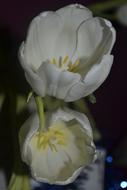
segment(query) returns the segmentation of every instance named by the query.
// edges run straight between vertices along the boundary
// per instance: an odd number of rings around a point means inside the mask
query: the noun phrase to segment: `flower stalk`
[[[14,173],[13,172],[8,188],[8,190],[21,190],[25,189],[26,190],[30,190],[31,189],[28,176],[26,175],[17,175]]]
[[[39,132],[40,132],[44,131],[45,123],[45,119],[44,106],[42,98],[39,96],[35,95],[34,97],[36,104],[39,118]]]

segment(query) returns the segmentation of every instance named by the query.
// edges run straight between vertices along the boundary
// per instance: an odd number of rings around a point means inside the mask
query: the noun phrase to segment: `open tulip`
[[[47,113],[46,118],[45,130],[41,132],[38,131],[39,127],[39,120],[37,114],[32,115],[24,124],[21,128],[19,135],[22,159],[30,166],[32,175],[35,179],[41,182],[44,182],[52,184],[59,184],[63,185],[68,184],[74,181],[84,167],[92,163],[96,156],[95,145],[94,147],[92,132],[90,124],[87,118],[84,114],[65,108],[63,110],[59,109],[51,114]]]
[[[113,60],[113,56],[110,54],[115,41],[115,31],[110,22],[105,19],[97,17],[93,17],[91,11],[82,5],[74,4],[75,5],[70,5],[60,9],[55,12],[49,11],[41,13],[40,15],[34,18],[30,25],[26,41],[21,44],[19,55],[21,64],[25,71],[26,78],[29,83],[34,91],[39,95],[43,97],[47,94],[48,95],[53,96],[57,98],[62,99],[67,102],[77,100],[90,94],[98,88],[104,81],[107,77],[110,71],[112,64]]]

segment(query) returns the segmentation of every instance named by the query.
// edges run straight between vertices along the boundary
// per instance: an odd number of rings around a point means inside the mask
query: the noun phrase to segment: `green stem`
[[[45,119],[44,106],[42,99],[40,96],[34,95],[36,96],[34,96],[37,108],[39,117],[39,131],[44,131],[45,123]]]
[[[30,190],[31,188],[28,176],[22,175],[14,175],[13,173],[12,178],[13,178],[10,183],[8,187],[8,190]]]
[[[109,0],[111,1],[106,1],[102,3],[97,3],[89,6],[87,7],[95,13],[101,12],[114,8],[116,8],[122,5],[127,3],[127,0]]]

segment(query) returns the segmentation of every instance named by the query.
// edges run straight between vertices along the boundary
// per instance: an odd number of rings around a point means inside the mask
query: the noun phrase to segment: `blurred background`
[[[13,143],[18,143],[18,141],[13,142],[12,139],[13,135],[17,134],[18,128],[29,115],[29,111],[26,107],[26,98],[30,89],[25,79],[23,71],[18,60],[18,50],[21,43],[26,37],[28,26],[33,17],[34,17],[43,11],[50,10],[55,10],[69,4],[78,3],[89,7],[96,3],[104,3],[110,1],[98,0],[45,0],[18,0],[20,1],[14,0],[9,1],[7,0],[1,0],[0,11],[0,172],[1,184],[4,179],[9,180],[13,167],[15,151],[13,147]],[[94,104],[87,102],[90,110],[90,113],[94,118],[96,124],[97,132],[99,137],[96,140],[97,146],[106,150],[105,167],[105,181],[104,190],[112,190],[127,189],[127,83],[127,41],[127,25],[122,23],[114,16],[119,6],[113,7],[103,13],[95,11],[94,16],[104,16],[111,20],[117,32],[117,37],[115,45],[113,49],[114,63],[110,74],[104,83],[95,93],[96,99],[96,103]],[[42,188],[57,189],[59,187],[44,187]],[[16,126],[18,126],[14,131],[11,129]],[[4,177],[1,171],[5,171]],[[0,190],[4,190],[3,186]],[[18,107],[16,105],[18,101]],[[76,186],[77,189],[81,189]],[[71,189],[73,187],[67,187]]]

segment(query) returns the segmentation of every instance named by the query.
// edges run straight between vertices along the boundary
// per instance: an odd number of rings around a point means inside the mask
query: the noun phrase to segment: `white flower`
[[[37,114],[32,115],[23,125],[20,130],[19,137],[20,141],[21,153],[23,161],[29,165],[31,169],[32,176],[37,180],[41,182],[44,182],[52,184],[59,184],[64,185],[73,182],[85,166],[93,162],[96,156],[95,145],[94,147],[92,132],[90,124],[87,118],[84,114],[65,108],[62,110],[60,109],[50,115],[51,114],[46,114],[47,120],[46,118],[47,123],[45,132],[38,133],[39,124],[39,120]]]
[[[121,6],[118,8],[116,15],[117,13],[117,18],[120,23],[126,26],[127,26],[127,4],[125,4]]]
[[[58,98],[63,99],[67,102],[76,100],[86,96],[90,94],[94,91],[101,85],[108,75],[112,66],[113,58],[110,54],[115,41],[115,31],[110,22],[102,18],[92,17],[92,12],[85,7],[81,5],[74,4],[60,9],[55,12],[50,11],[41,13],[40,15],[34,18],[30,25],[26,41],[22,43],[19,54],[21,64],[25,71],[26,78],[29,83],[34,91],[39,95],[43,97],[47,94]]]

